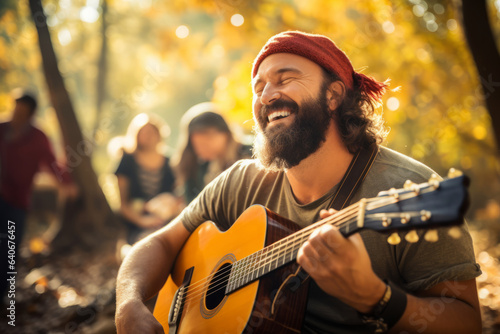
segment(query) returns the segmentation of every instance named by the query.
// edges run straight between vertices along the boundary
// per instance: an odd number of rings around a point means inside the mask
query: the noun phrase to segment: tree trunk
[[[491,117],[491,121],[498,149],[500,146],[500,57],[489,21],[486,0],[462,0],[462,8],[463,24],[465,35],[479,75],[486,106]]]
[[[55,110],[60,125],[66,148],[67,165],[73,179],[79,187],[79,198],[73,201],[69,201],[66,206],[61,230],[54,240],[52,246],[54,250],[59,251],[67,250],[76,246],[80,246],[85,249],[102,250],[101,246],[114,246],[116,239],[117,222],[98,183],[97,177],[92,167],[90,158],[94,142],[84,138],[77,120],[69,95],[58,67],[57,59],[54,51],[42,6],[40,0],[29,0],[30,9],[38,34],[43,68],[51,102]]]
[[[102,12],[101,13],[101,48],[99,57],[98,62],[98,70],[96,86],[96,110],[93,131],[93,139],[96,140],[97,132],[99,128],[99,123],[100,117],[102,113],[103,104],[106,99],[107,95],[106,85],[107,83],[107,62],[108,46],[106,34],[108,25],[107,22],[107,0],[103,0],[101,7]]]

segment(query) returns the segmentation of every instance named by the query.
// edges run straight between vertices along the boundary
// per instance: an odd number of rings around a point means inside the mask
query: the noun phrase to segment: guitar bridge
[[[190,283],[194,269],[194,266],[185,271],[183,282],[176,292],[172,301],[168,318],[169,334],[173,334],[177,333],[178,326],[181,318],[184,304],[184,299],[188,290],[188,287]]]

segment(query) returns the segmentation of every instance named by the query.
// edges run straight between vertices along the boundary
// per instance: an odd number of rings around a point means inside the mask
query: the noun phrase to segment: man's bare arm
[[[401,318],[390,332],[395,333],[481,333],[481,317],[475,279],[463,281],[447,281],[440,283],[429,289],[419,293],[415,296],[407,294],[408,300],[406,310]]]
[[[175,259],[182,246],[190,234],[179,219],[176,219],[160,230],[137,243],[131,250],[120,267],[117,279],[117,303],[115,320],[119,334],[128,333],[163,333],[162,327],[154,318],[144,304],[145,301],[155,295],[161,288],[167,279]]]
[[[327,225],[313,233],[299,251],[297,257],[297,261],[311,276],[322,290],[331,295],[336,297],[360,312],[369,314],[382,297],[385,291],[385,284],[371,269],[371,263],[362,239],[360,235],[356,234],[346,239],[335,227]],[[407,293],[407,305],[404,313],[390,332],[400,333],[481,333],[481,318],[475,279],[462,281],[447,281],[440,283],[429,289],[412,295]],[[326,218],[330,213],[322,211],[319,217]]]

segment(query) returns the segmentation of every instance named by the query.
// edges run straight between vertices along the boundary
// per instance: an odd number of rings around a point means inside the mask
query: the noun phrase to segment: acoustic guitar
[[[433,176],[428,182],[418,185],[408,181],[403,189],[380,192],[377,197],[362,200],[342,210],[327,218],[301,229],[294,223],[259,205],[249,207],[227,231],[222,232],[211,222],[202,223],[191,235],[179,253],[170,276],[158,296],[154,312],[155,317],[168,333],[300,333],[306,305],[308,284],[303,284],[309,276],[296,264],[296,256],[299,249],[315,229],[327,224],[336,225],[345,238],[364,229],[391,233],[387,240],[391,244],[398,244],[401,240],[397,230],[410,230],[405,235],[406,242],[415,242],[419,240],[415,229],[429,229],[424,236],[427,241],[437,241],[436,227],[461,224],[468,204],[468,178],[458,171],[451,169],[446,181]],[[450,235],[459,237],[459,228],[449,228]]]

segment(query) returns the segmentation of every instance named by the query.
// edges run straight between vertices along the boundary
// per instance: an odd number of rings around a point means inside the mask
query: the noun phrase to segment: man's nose
[[[281,93],[280,92],[275,86],[270,83],[268,83],[262,92],[260,99],[262,104],[265,105],[269,105],[280,98],[281,97]]]

